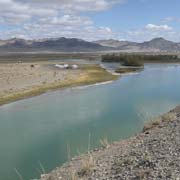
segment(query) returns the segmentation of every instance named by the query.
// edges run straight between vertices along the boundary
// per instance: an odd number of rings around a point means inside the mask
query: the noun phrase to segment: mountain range
[[[163,38],[155,38],[149,41],[146,41],[142,43],[133,42],[127,41],[121,41],[110,39],[111,40],[106,40],[94,41],[97,43],[103,46],[113,47],[114,48],[118,50],[127,51],[133,51],[131,52],[137,51],[142,52],[140,51],[149,52],[164,52],[166,51],[171,52],[175,52],[180,51],[180,43],[176,43],[176,42],[169,41]]]
[[[0,40],[0,52],[47,52],[45,51],[52,52],[87,52],[108,51],[115,51],[136,52],[179,52],[180,50],[180,43],[173,42],[162,38],[157,38],[141,43],[126,41],[121,41],[112,39],[106,40],[102,40],[90,42],[84,40],[73,38],[67,38],[61,37],[63,38],[53,38],[37,40],[28,40],[15,38],[7,40]]]

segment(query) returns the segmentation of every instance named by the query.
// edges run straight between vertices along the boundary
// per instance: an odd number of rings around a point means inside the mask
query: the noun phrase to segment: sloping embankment
[[[94,151],[87,155],[83,155],[75,158],[70,162],[46,175],[42,175],[41,180],[57,180],[61,179],[70,180],[80,180],[78,179],[87,180],[114,180],[124,180],[157,179],[155,180],[162,179],[164,180],[167,179],[171,180],[180,179],[180,105],[173,110],[168,113],[163,115],[157,119],[145,125],[143,132],[136,136],[124,141],[116,142],[109,146],[106,142],[106,147],[96,151]]]

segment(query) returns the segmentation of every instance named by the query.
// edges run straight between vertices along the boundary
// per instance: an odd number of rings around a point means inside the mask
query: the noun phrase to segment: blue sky
[[[171,0],[130,0],[123,4],[118,4],[110,9],[106,11],[104,11],[91,15],[91,16],[95,22],[96,21],[98,25],[101,25],[102,23],[107,26],[111,26],[113,28],[121,30],[122,29],[124,30],[132,28],[139,28],[144,26],[145,25],[150,23],[161,24],[164,19],[168,17],[176,17],[176,18],[180,17],[180,10],[179,12],[180,5],[180,1],[176,0],[175,1]],[[174,24],[178,27],[178,24]]]
[[[163,37],[167,39],[180,42],[180,13],[179,9],[180,5],[180,0],[50,0],[52,1],[46,0],[0,0],[0,39],[6,39],[16,37],[20,38],[33,39],[64,37],[71,37],[80,38],[91,41],[99,39],[114,39],[136,41],[140,41],[138,42],[149,40],[156,37]]]

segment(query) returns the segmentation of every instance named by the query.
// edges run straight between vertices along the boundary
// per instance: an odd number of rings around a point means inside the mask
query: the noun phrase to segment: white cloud
[[[69,37],[73,37],[80,38],[88,40],[105,39],[111,38],[120,39],[124,39],[136,41],[141,41],[161,36],[170,39],[178,41],[180,37],[180,33],[174,31],[172,27],[168,25],[168,22],[177,21],[177,18],[169,17],[165,18],[161,25],[155,24],[148,24],[142,28],[131,30],[124,32],[120,31],[115,33],[110,27],[97,27],[95,22],[89,17],[84,15],[85,12],[95,12],[107,10],[117,3],[122,3],[128,0],[50,0],[0,0],[0,25],[7,27],[0,30],[0,39],[15,37],[24,37],[33,39],[36,38],[60,37],[62,36]]]
[[[46,17],[53,16],[59,14],[71,14],[83,12],[94,11],[99,11],[106,10],[116,3],[119,3],[125,1],[123,0],[50,0],[52,1],[46,0],[30,0],[32,1],[26,0],[0,0],[0,16],[1,22],[4,22],[4,24],[9,24],[13,23],[14,24],[23,22],[29,20],[33,18],[33,19],[41,17]]]
[[[141,28],[137,29],[130,30],[126,32],[121,33],[121,34],[125,39],[130,40],[136,41],[139,42],[150,40],[154,38],[161,37],[166,38],[164,39],[172,40],[178,42],[180,42],[180,32],[176,31],[171,27],[165,24],[166,25],[159,25],[151,24],[147,24],[147,25]]]
[[[149,30],[162,31],[170,31],[174,28],[171,27],[166,24],[162,25],[148,24],[147,24],[145,28]]]
[[[25,37],[28,39],[36,39],[47,38],[66,37],[73,38],[71,37],[79,38],[87,40],[92,40],[108,38],[115,38],[115,33],[108,27],[96,27],[91,19],[88,17],[76,15],[63,14],[65,15],[60,16],[56,16],[41,18],[35,21],[32,21],[25,23],[20,27],[14,29],[6,30],[7,31],[3,32],[2,33],[0,29],[0,39],[18,37]]]
[[[12,22],[14,20],[17,22],[30,18],[31,17],[23,12],[27,12],[28,8],[29,7],[25,5],[21,5],[20,3],[15,2],[11,0],[0,0],[0,18],[2,22],[7,23]]]
[[[57,25],[72,26],[81,26],[92,25],[93,23],[93,22],[90,18],[82,16],[72,15],[66,14],[60,17],[58,17],[56,16],[47,18],[43,18],[38,21],[39,24],[46,24]]]
[[[109,8],[113,5],[117,3],[121,3],[125,1],[123,0],[50,0],[52,1],[46,0],[31,0],[30,2],[31,6],[42,7],[49,8],[58,9],[65,12],[72,12],[89,11],[100,11],[105,10]],[[25,3],[29,3],[29,0],[16,0],[16,1]]]
[[[106,10],[110,8],[115,4],[123,2],[127,0],[50,0],[52,1],[46,0],[0,0],[0,25],[6,26],[6,30],[0,29],[0,39],[8,38],[18,36],[16,37],[36,38],[57,37],[64,36],[71,37],[75,37],[93,40],[98,37],[102,37],[103,38],[108,37],[112,37],[114,33],[112,31],[109,27],[96,27],[95,23],[87,16],[81,15],[85,12],[94,12]]]
[[[163,19],[162,22],[167,23],[174,21],[175,21],[175,18],[173,17],[167,17]]]
[[[1,22],[2,22],[7,25],[8,24],[14,24],[21,23],[25,21],[29,20],[34,17],[39,18],[37,17],[41,17],[55,15],[57,14],[57,11],[53,9],[44,9],[40,7],[39,8],[31,7],[30,4],[25,3],[17,2],[13,0],[0,0],[0,18]]]
[[[165,23],[170,23],[175,22],[176,23],[180,23],[180,18],[174,17],[167,17],[163,19],[162,22]]]
[[[20,37],[24,37],[27,39],[37,39],[48,38],[67,37],[72,38],[72,37],[76,38],[83,39],[90,41],[96,40],[98,39],[113,38],[117,37],[116,34],[111,31],[109,27],[105,27],[85,26],[81,26],[83,27],[75,26],[62,26],[57,25],[57,26],[45,24],[44,25],[36,24],[25,24],[23,29],[21,28],[10,30],[2,34],[0,30],[0,39],[4,37],[7,38]]]

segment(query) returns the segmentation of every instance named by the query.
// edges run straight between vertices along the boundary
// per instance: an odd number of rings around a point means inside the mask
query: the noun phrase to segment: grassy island
[[[112,54],[106,54],[108,55],[103,55],[102,58],[102,62],[120,62],[122,65],[127,66],[143,66],[144,64],[143,60],[144,60],[142,56],[138,55],[122,54],[118,55]]]
[[[102,61],[105,62],[119,62],[122,66],[114,71],[117,73],[120,73],[121,74],[140,71],[144,68],[144,60],[142,56],[138,55],[126,55],[128,54],[116,55],[112,54],[112,55],[107,54],[107,55],[102,56]]]
[[[105,54],[107,55],[102,55],[101,60],[102,58],[102,62],[119,62],[123,64],[124,65],[129,66],[142,66],[143,64],[143,62],[180,62],[180,60],[178,56],[176,55],[154,55],[136,54]]]

